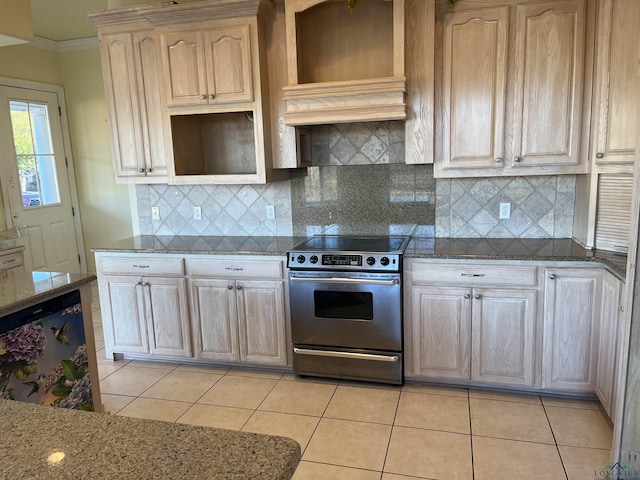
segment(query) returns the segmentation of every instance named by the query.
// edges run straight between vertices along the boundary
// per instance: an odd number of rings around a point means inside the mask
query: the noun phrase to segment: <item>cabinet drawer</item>
[[[283,260],[256,260],[246,259],[212,258],[210,259],[187,259],[187,268],[190,276],[205,277],[210,277],[257,278],[283,278]]]
[[[16,253],[0,256],[0,271],[7,270],[23,266],[23,260],[22,253]]]
[[[537,282],[536,267],[515,265],[502,266],[498,265],[464,265],[425,263],[415,263],[412,267],[412,276],[414,282],[433,284],[440,283],[475,286],[493,285],[520,286],[535,286]]]
[[[101,259],[102,274],[127,274],[150,275],[184,275],[184,260],[180,258],[150,257],[109,257]]]

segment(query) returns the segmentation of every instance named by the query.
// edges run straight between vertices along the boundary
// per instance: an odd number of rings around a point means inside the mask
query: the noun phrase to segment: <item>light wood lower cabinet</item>
[[[429,377],[497,384],[534,386],[534,345],[536,317],[536,294],[535,290],[414,286],[412,290],[413,350],[414,371],[417,375]]]
[[[194,329],[196,354],[197,358],[269,365],[287,365],[284,281],[259,280],[206,279],[191,279],[192,317]]]
[[[104,275],[101,280],[101,305],[107,354],[120,353],[132,353],[187,357],[191,356],[190,336],[187,309],[186,280],[182,278],[140,277],[124,275]]]
[[[621,309],[621,294],[624,283],[608,272],[604,272],[602,286],[602,303],[599,322],[598,349],[595,390],[597,395],[610,418],[614,418],[615,395],[616,389],[615,380],[617,376],[617,346],[618,328]]]
[[[585,268],[547,268],[545,274],[545,294],[542,387],[546,389],[585,392],[593,392],[595,387],[595,375],[598,350],[598,325],[601,270]]]

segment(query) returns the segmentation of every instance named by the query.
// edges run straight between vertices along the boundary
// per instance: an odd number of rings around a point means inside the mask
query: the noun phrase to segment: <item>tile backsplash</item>
[[[575,193],[575,176],[547,176],[447,179],[434,179],[432,165],[404,165],[404,123],[396,121],[312,126],[312,167],[292,172],[292,179],[263,185],[202,185],[190,186],[140,185],[136,187],[140,231],[141,235],[266,236],[309,235],[322,232],[332,225],[332,232],[366,235],[411,233],[427,237],[474,238],[570,238],[572,233]],[[499,219],[499,205],[503,202],[511,203],[511,219]],[[151,206],[159,207],[161,220],[151,219]],[[202,220],[194,220],[194,209],[198,205],[202,210]],[[266,218],[269,204],[275,207],[275,219]]]
[[[558,176],[503,177],[476,179],[438,179],[436,185],[436,237],[479,238],[485,237],[504,238],[568,238],[572,237],[575,192],[575,176],[566,175]],[[511,219],[499,219],[500,202],[511,202]]]

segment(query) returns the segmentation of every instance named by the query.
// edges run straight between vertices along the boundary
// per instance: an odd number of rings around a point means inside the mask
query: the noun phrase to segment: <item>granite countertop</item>
[[[14,479],[150,479],[244,479],[285,480],[291,478],[301,458],[300,446],[294,440],[287,438],[227,430],[64,409],[4,400],[0,400],[0,450],[2,454],[2,477]],[[65,457],[57,463],[52,461],[62,453]]]
[[[413,237],[405,251],[405,258],[428,258],[482,260],[519,260],[542,261],[593,261],[605,264],[615,273],[624,278],[626,271],[627,255],[607,251],[586,249],[571,239],[523,239],[501,238],[435,238]]]
[[[594,261],[603,263],[623,278],[626,271],[626,255],[606,251],[586,249],[571,239],[458,238],[438,238],[413,236],[405,252],[405,258],[424,258],[496,260],[567,261]],[[106,247],[92,248],[93,252],[102,252],[196,254],[282,255],[299,243],[307,237],[268,236],[138,236],[121,240]]]
[[[187,254],[231,254],[254,255],[283,255],[294,246],[303,241],[307,237],[271,236],[156,236],[144,235],[127,238],[111,243],[106,247],[92,248],[92,252],[132,252]]]
[[[80,286],[98,278],[93,274],[79,274],[48,272],[25,272],[18,269],[0,273],[0,317],[10,313],[78,288]]]

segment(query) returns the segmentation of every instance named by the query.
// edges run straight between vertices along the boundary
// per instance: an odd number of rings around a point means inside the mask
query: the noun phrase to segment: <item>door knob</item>
[[[503,159],[504,158],[499,157],[495,159],[495,162],[498,163],[502,163]]]
[[[473,297],[477,300],[478,300],[482,298],[480,294],[477,294]]]
[[[229,284],[227,288],[230,290],[232,290],[234,288],[233,285]]]
[[[554,280],[556,279],[556,275],[554,274],[550,274],[549,277],[549,279]]]
[[[237,285],[237,290],[242,290],[243,287],[241,285]]]
[[[465,294],[464,297],[464,299],[469,299],[470,297],[470,295],[469,294]]]
[[[514,162],[518,163],[522,162],[523,158],[520,156],[518,156],[514,158]]]
[[[596,155],[597,160],[598,159],[600,159],[604,158],[604,154],[600,152],[599,151]]]
[[[209,94],[209,99],[212,100],[214,99],[214,95],[213,94]]]
[[[13,213],[12,216],[12,218],[17,219],[19,216],[19,214],[17,213]]]

